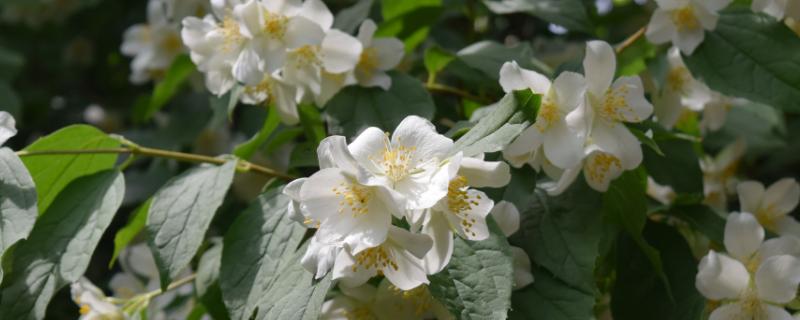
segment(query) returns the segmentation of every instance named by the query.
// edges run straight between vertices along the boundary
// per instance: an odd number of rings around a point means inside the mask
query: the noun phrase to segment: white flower
[[[647,189],[646,191],[647,195],[654,199],[662,204],[667,205],[671,204],[677,196],[672,187],[658,184],[652,177],[647,177]]]
[[[725,123],[728,112],[734,107],[747,103],[747,99],[729,97],[715,91],[711,91],[711,99],[705,105],[703,109],[701,122],[700,123],[700,128],[703,133],[708,132],[716,131],[722,128]]]
[[[678,47],[671,47],[668,53],[667,58],[669,67],[666,78],[661,90],[660,95],[656,102],[655,114],[660,124],[668,128],[672,128],[686,109],[697,112],[703,110],[706,104],[711,101],[711,90],[702,82],[694,78],[682,60]]]
[[[436,132],[435,126],[429,121],[417,116],[408,116],[400,123],[390,137],[380,129],[373,127],[367,128],[347,147],[359,165],[370,174],[363,179],[364,184],[374,186],[385,186],[407,202],[404,209],[413,210],[430,208],[446,195],[453,169],[460,165],[460,158],[446,159],[453,145],[452,140]]]
[[[130,27],[125,31],[121,51],[124,55],[132,57],[130,81],[136,84],[140,84],[153,79],[161,79],[176,56],[185,51],[177,25],[169,21],[166,10],[166,4],[164,0],[149,0],[148,5],[148,22],[144,24],[137,24]]]
[[[800,280],[800,261],[797,257],[799,240],[793,237],[782,237],[764,241],[765,231],[750,213],[732,213],[728,217],[725,229],[725,244],[728,254],[717,253],[711,250],[700,262],[696,279],[696,287],[707,298],[713,300],[723,300],[723,304],[711,313],[710,320],[736,319],[765,319],[770,320],[791,319],[791,315],[780,306],[787,304],[795,298]]]
[[[768,230],[775,232],[780,235],[791,235],[800,237],[800,223],[794,218],[790,214],[798,205],[800,201],[800,185],[794,178],[783,178],[765,189],[764,185],[756,181],[746,181],[741,183],[737,186],[737,190],[742,211],[751,213],[758,219],[759,223]]]
[[[427,276],[421,260],[431,248],[433,242],[429,236],[422,234],[416,234],[390,225],[386,241],[377,246],[358,250],[340,250],[333,267],[333,280],[339,279],[340,284],[349,287],[358,286],[363,284],[372,277],[382,273],[393,285],[402,290],[410,290],[428,282]]]
[[[377,28],[373,20],[367,19],[360,26],[357,37],[363,48],[357,65],[355,71],[355,76],[359,84],[366,87],[378,86],[387,91],[391,85],[391,79],[385,72],[390,70],[399,64],[403,57],[405,52],[404,44],[398,39],[394,38],[373,38],[375,32]]]
[[[83,277],[77,281],[71,284],[71,292],[72,300],[80,307],[79,311],[81,315],[78,319],[85,320],[122,320],[127,318],[119,307],[109,301],[101,290],[95,286],[87,279]]]
[[[9,113],[5,111],[0,111],[0,146],[4,145],[6,141],[17,134],[16,122],[13,116]]]
[[[514,289],[521,289],[534,282],[534,278],[531,269],[531,265],[530,258],[524,250],[515,246],[510,246],[510,250],[512,254],[513,262],[513,274],[514,284],[513,282]]]
[[[500,71],[500,83],[506,93],[522,89],[530,89],[535,93],[543,95],[542,100],[535,123],[526,129],[504,150],[503,155],[515,168],[529,162],[537,171],[541,164],[536,162],[537,154],[542,151],[547,161],[557,167],[564,169],[573,167],[579,164],[583,157],[584,136],[569,126],[567,114],[584,104],[584,94],[586,90],[586,83],[584,77],[572,72],[562,72],[552,84],[545,76],[532,71],[521,68],[515,62],[505,62]]]
[[[710,206],[724,212],[727,208],[727,197],[735,192],[737,182],[735,176],[737,167],[741,158],[745,154],[746,144],[742,138],[728,145],[714,157],[706,156],[700,159],[700,166],[703,173],[704,196],[705,196],[704,202]]]
[[[800,2],[793,0],[752,0],[751,9],[756,12],[763,12],[780,20],[784,18],[800,19]]]
[[[215,16],[209,15],[202,19],[194,17],[187,17],[182,21],[183,27],[181,34],[183,42],[190,50],[190,57],[199,70],[205,74],[206,87],[215,95],[221,96],[229,91],[236,83],[233,73],[233,67],[237,62],[241,67],[246,61],[257,63],[257,56],[252,49],[245,50],[245,39],[240,33],[239,23],[231,14],[232,6],[226,3],[226,7],[220,8],[215,6]]]
[[[270,74],[264,73],[261,82],[254,85],[245,85],[240,99],[242,103],[254,105],[261,104],[271,105],[277,109],[282,122],[288,125],[293,125],[299,123],[299,114],[297,108],[299,97],[299,93],[296,86],[289,83],[277,74]]]
[[[726,7],[733,0],[656,0],[658,7],[654,12],[646,31],[646,37],[653,43],[660,44],[671,42],[686,54],[692,54],[698,45],[704,40],[705,30],[714,30],[717,24],[718,16],[717,12]]]
[[[352,288],[340,286],[340,293],[335,294],[332,298],[323,304],[320,319],[329,320],[368,319],[386,320],[417,319],[436,319],[445,320],[453,318],[444,306],[431,296],[427,286],[420,286],[414,289],[406,291],[401,290],[394,286],[389,281],[383,280],[377,288],[370,284],[366,284]]]
[[[520,224],[520,214],[518,209],[513,203],[503,200],[496,202],[490,213],[506,237],[509,237],[518,231]]]

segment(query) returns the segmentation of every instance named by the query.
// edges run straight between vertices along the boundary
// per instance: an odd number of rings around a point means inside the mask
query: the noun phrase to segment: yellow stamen
[[[553,123],[557,121],[560,116],[560,112],[552,98],[548,96],[544,100],[541,105],[538,112],[536,121],[535,125],[538,130],[542,133],[550,127]]]
[[[395,261],[393,256],[382,246],[372,248],[366,249],[360,252],[355,256],[356,262],[352,267],[352,272],[356,272],[359,267],[364,268],[365,270],[376,269],[380,275],[383,269],[390,267],[397,271],[399,267]]]
[[[79,313],[82,315],[85,315],[91,312],[91,308],[86,304],[81,304],[83,305],[80,305]]]
[[[277,14],[266,11],[264,14],[265,18],[264,28],[264,32],[271,38],[275,40],[282,40],[284,37],[286,32],[288,21],[288,19],[285,15]]]
[[[416,150],[416,146],[411,146],[399,145],[395,146],[388,142],[385,142],[384,149],[379,160],[380,164],[384,169],[384,174],[391,180],[396,182],[401,180],[413,173],[412,170],[414,163],[414,153]]]
[[[675,67],[671,68],[667,76],[667,84],[674,92],[683,93],[686,85],[690,79],[690,74],[686,67]]]
[[[474,237],[476,234],[471,228],[475,225],[476,219],[468,216],[468,213],[479,204],[480,196],[475,198],[471,198],[468,193],[468,183],[466,178],[462,176],[456,176],[450,183],[448,187],[447,202],[449,212],[462,220],[460,224],[465,233]]]
[[[366,187],[354,184],[341,183],[338,187],[334,187],[332,190],[337,196],[341,197],[338,212],[340,213],[344,213],[345,209],[349,209],[354,218],[367,214],[369,210],[369,201],[372,195],[372,191]]]
[[[224,18],[221,24],[221,31],[223,35],[224,39],[223,51],[230,51],[241,42],[243,38],[239,30],[239,25],[233,17],[227,14]]]
[[[621,169],[621,164],[620,160],[616,157],[610,154],[606,153],[601,153],[596,156],[594,156],[584,172],[590,180],[600,183],[599,182],[606,180],[608,174],[612,166]]]
[[[393,294],[410,303],[414,309],[415,315],[421,318],[432,306],[434,301],[426,285],[421,285],[413,289],[404,291],[398,288],[393,285],[389,285],[389,289]]]
[[[674,10],[671,15],[671,19],[676,26],[679,31],[689,31],[697,29],[701,26],[694,12],[694,10],[691,6],[687,6],[680,9]]]
[[[370,78],[374,72],[378,67],[378,54],[376,49],[372,47],[364,49],[361,54],[359,60],[357,67],[360,71],[364,73],[367,78]]]
[[[624,113],[626,112],[634,114],[632,107],[628,105],[626,97],[629,92],[629,88],[626,86],[621,86],[617,88],[610,88],[606,93],[599,110],[600,114],[607,119],[617,121],[624,120]],[[633,122],[637,122],[642,120],[634,116]]]

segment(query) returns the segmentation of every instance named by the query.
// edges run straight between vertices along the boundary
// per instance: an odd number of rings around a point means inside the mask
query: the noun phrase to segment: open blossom
[[[262,80],[258,84],[244,86],[240,99],[244,103],[254,105],[271,103],[277,110],[282,122],[289,125],[293,125],[299,123],[299,114],[297,109],[299,93],[296,86],[289,83],[279,75],[264,73]]]
[[[81,278],[80,280],[71,284],[71,292],[72,300],[79,306],[80,320],[123,320],[127,318],[120,308],[109,301],[101,290],[85,278]]]
[[[763,12],[780,20],[787,18],[796,19],[794,20],[800,19],[800,2],[793,0],[754,0],[751,5],[751,9],[756,12]]]
[[[791,315],[782,307],[790,302],[796,297],[800,276],[800,259],[798,259],[800,240],[794,237],[781,237],[764,241],[765,232],[754,216],[748,213],[730,213],[725,227],[724,242],[728,254],[711,251],[700,262],[696,279],[696,288],[708,299],[722,302],[721,306],[713,310],[709,318],[714,320],[733,319],[764,319],[769,320],[792,319]]]
[[[357,37],[363,48],[357,65],[355,71],[355,77],[361,85],[366,87],[377,86],[387,90],[391,85],[391,79],[386,73],[387,70],[391,70],[401,61],[405,51],[404,45],[399,39],[393,38],[373,38],[375,32],[377,28],[373,20],[367,19],[360,26]]]
[[[789,235],[800,237],[800,223],[794,218],[790,214],[798,205],[800,201],[800,185],[794,178],[785,178],[776,182],[765,189],[764,185],[756,181],[747,181],[739,183],[737,187],[741,209],[742,211],[752,213],[763,227],[780,235]]]
[[[727,208],[728,196],[736,193],[737,180],[735,176],[738,165],[746,149],[746,145],[743,139],[739,139],[723,148],[716,156],[706,156],[700,159],[700,167],[703,173],[704,199],[705,204],[724,212]]]
[[[167,11],[167,0],[149,0],[147,10],[147,23],[133,25],[126,30],[121,47],[121,52],[125,55],[132,56],[130,82],[140,84],[153,79],[161,79],[176,56],[185,51],[181,38],[178,24],[171,21]]]
[[[515,90],[530,89],[535,93],[543,95],[542,102],[535,123],[526,129],[503,151],[504,157],[513,165],[517,167],[529,162],[538,171],[542,157],[537,154],[542,153],[546,161],[562,169],[571,168],[579,164],[583,156],[584,137],[568,125],[568,114],[584,104],[584,96],[586,85],[584,77],[579,74],[571,72],[563,72],[552,83],[544,76],[533,71],[520,68],[516,62],[506,62],[502,67],[500,73],[500,83],[505,92],[511,92]]]
[[[686,109],[696,112],[702,111],[704,107],[711,99],[711,90],[702,82],[693,77],[691,73],[684,63],[679,50],[677,47],[671,47],[667,55],[668,67],[667,75],[658,98],[655,104],[655,114],[660,124],[667,128],[672,128]]]
[[[17,134],[16,123],[14,117],[9,113],[5,111],[0,111],[0,147],[9,139]]]
[[[691,54],[704,39],[706,30],[714,30],[717,24],[719,11],[727,6],[733,0],[657,0],[658,7],[654,12],[646,31],[646,37],[653,43],[660,44],[671,42],[685,54]]]

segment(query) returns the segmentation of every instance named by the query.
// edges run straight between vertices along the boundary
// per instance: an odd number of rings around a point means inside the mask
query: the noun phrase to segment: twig
[[[623,51],[630,46],[645,34],[646,30],[646,27],[642,27],[635,33],[630,36],[617,46],[616,51],[617,54],[619,54]]]

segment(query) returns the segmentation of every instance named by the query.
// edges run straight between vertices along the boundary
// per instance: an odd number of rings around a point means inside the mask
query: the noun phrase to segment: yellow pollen
[[[244,93],[250,95],[264,95],[268,98],[264,102],[265,105],[269,105],[269,104],[273,98],[272,89],[272,81],[270,77],[265,77],[261,82],[255,85],[251,86],[244,86]]]
[[[306,45],[298,48],[294,51],[295,60],[293,62],[296,68],[303,67],[309,65],[320,65],[321,62],[318,56],[319,49],[315,46],[311,45]]]
[[[541,107],[539,109],[535,125],[538,130],[542,133],[550,127],[559,117],[560,113],[556,105],[552,99],[548,96],[542,103]]]
[[[599,113],[607,119],[620,121],[624,119],[624,112],[634,113],[632,107],[628,105],[626,98],[629,91],[628,86],[621,86],[617,88],[612,88],[607,91],[600,107]],[[641,120],[634,116],[633,122],[637,122]]]
[[[600,153],[592,159],[587,168],[585,172],[589,179],[593,181],[599,182],[605,180],[610,170],[611,166],[614,166],[621,170],[621,163],[619,159],[612,155],[607,153]]]
[[[689,31],[697,29],[701,26],[694,12],[694,10],[691,6],[687,6],[680,9],[674,10],[671,15],[671,19],[676,26],[679,31]]]
[[[275,40],[282,40],[285,35],[287,27],[288,19],[286,16],[269,12],[265,12],[264,15],[265,15],[264,32],[271,38]]]
[[[464,232],[472,236],[476,236],[476,233],[471,229],[476,222],[476,219],[468,216],[468,213],[479,204],[480,196],[471,199],[467,191],[469,187],[467,179],[463,176],[458,176],[451,180],[448,188],[447,203],[450,213],[461,219],[460,225]]]
[[[341,183],[338,187],[334,187],[332,190],[337,196],[341,197],[338,212],[343,214],[347,208],[354,218],[364,215],[368,213],[369,201],[371,197],[371,190],[365,187],[354,184],[349,184]]]
[[[162,45],[167,51],[172,52],[177,52],[182,50],[183,49],[183,45],[181,40],[178,35],[174,34],[168,34],[166,38],[163,40]]]
[[[686,67],[675,67],[670,70],[667,76],[667,83],[670,88],[675,92],[683,93],[685,89],[685,86],[689,79],[690,74]]]
[[[379,159],[379,163],[384,169],[384,174],[393,181],[398,182],[414,172],[411,172],[414,165],[414,159],[413,155],[416,150],[416,146],[410,146],[410,147],[402,145],[395,146],[390,143],[385,143],[384,149]]]
[[[378,54],[376,49],[372,47],[368,47],[363,50],[360,56],[359,61],[357,67],[364,73],[367,78],[370,78],[375,70],[378,68]]]
[[[82,304],[80,307],[79,312],[81,315],[85,315],[91,312],[91,308],[86,304]]]
[[[389,285],[390,292],[408,302],[414,307],[415,315],[421,318],[428,310],[430,310],[433,304],[433,299],[426,285],[421,285],[413,289],[404,291],[398,288],[393,285]]]
[[[751,281],[751,285],[747,290],[742,296],[739,303],[741,304],[742,312],[737,319],[750,319],[757,320],[768,319],[768,315],[763,307],[763,306]]]
[[[771,231],[776,231],[778,224],[778,222],[783,216],[777,209],[774,204],[771,204],[765,208],[759,208],[755,214],[756,217],[759,223],[767,229]]]
[[[360,252],[355,256],[356,264],[352,266],[352,271],[356,272],[359,267],[363,268],[366,270],[373,269],[377,270],[379,274],[382,274],[382,270],[389,267],[397,271],[399,267],[387,250],[382,246],[372,248],[366,249]]]
[[[221,31],[224,37],[224,44],[222,49],[225,51],[229,51],[233,50],[233,47],[239,44],[243,39],[239,29],[239,25],[231,15],[226,15],[221,24]]]

